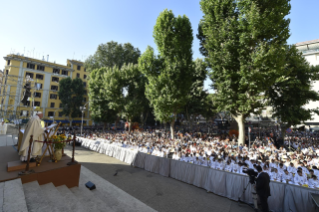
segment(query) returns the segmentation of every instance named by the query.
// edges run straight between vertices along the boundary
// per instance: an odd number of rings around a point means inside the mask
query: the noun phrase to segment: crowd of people
[[[250,149],[248,144],[238,145],[236,136],[227,134],[194,132],[189,133],[180,131],[176,132],[174,139],[170,139],[170,132],[163,130],[148,130],[131,132],[121,131],[107,131],[90,129],[83,132],[82,137],[97,140],[100,138],[107,139],[112,143],[126,148],[137,149],[141,152],[161,157],[166,157],[211,168],[245,175],[244,170],[248,168],[257,171],[256,167],[260,165],[265,173],[269,173],[270,180],[313,188],[319,188],[319,182],[317,178],[319,175],[319,157],[319,146],[318,142],[319,134],[312,132],[293,132],[285,137],[283,145],[279,146],[272,137],[278,137],[281,132],[275,129],[270,129],[269,132],[263,132],[261,137],[257,137],[251,142]],[[80,131],[76,129],[75,133],[80,135]]]

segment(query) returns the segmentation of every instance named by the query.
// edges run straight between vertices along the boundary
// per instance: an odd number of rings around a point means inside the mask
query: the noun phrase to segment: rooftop
[[[299,46],[302,46],[312,44],[319,43],[319,39],[315,39],[315,40],[301,42],[294,44],[298,47]]]

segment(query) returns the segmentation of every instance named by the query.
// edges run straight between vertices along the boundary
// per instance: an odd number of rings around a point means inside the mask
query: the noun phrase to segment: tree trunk
[[[145,128],[145,124],[147,120],[149,112],[147,111],[144,119],[142,124],[143,128],[144,130]]]
[[[132,132],[131,131],[132,122],[130,121],[128,121],[128,132]]]
[[[239,132],[238,139],[238,145],[242,144],[244,147],[245,141],[245,125],[244,120],[245,122],[244,116],[243,114],[239,114],[241,115],[233,116],[236,121],[238,125]]]
[[[170,127],[171,139],[174,139],[174,129],[175,119],[173,119],[170,124]]]
[[[280,125],[281,131],[281,136],[284,140],[286,133],[287,128],[291,125]]]

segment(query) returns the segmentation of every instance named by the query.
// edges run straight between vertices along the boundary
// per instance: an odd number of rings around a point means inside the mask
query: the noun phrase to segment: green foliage
[[[154,29],[153,36],[159,52],[159,56],[155,56],[154,50],[149,46],[139,59],[139,65],[141,72],[145,75],[148,80],[145,93],[147,97],[154,109],[154,114],[157,120],[164,122],[170,122],[174,121],[176,114],[182,111],[188,99],[188,96],[192,82],[192,50],[191,50],[193,38],[191,25],[189,19],[185,16],[181,16],[175,17],[172,11],[164,10],[157,19]]]
[[[140,55],[140,50],[129,43],[122,44],[118,44],[117,42],[112,41],[104,44],[100,44],[97,49],[94,55],[89,56],[87,60],[85,62],[85,66],[88,72],[91,72],[92,70],[104,67],[108,67],[112,68],[114,66],[121,68],[123,64],[126,64],[131,63],[136,64]]]
[[[100,122],[105,123],[111,123],[115,121],[116,119],[116,112],[108,107],[109,102],[103,90],[104,84],[104,75],[108,69],[104,68],[99,68],[101,69],[96,69],[91,72],[90,75],[88,83],[89,91],[90,110],[90,114],[93,120],[98,123]]]
[[[196,59],[193,63],[192,68],[193,66],[192,75],[192,84],[188,95],[188,99],[186,104],[185,107],[185,111],[187,118],[188,116],[188,121],[190,121],[190,116],[193,115],[197,116],[197,115],[201,114],[201,115],[206,112],[207,107],[211,107],[212,103],[212,101],[210,105],[205,104],[207,103],[206,98],[208,95],[207,91],[204,90],[204,80],[206,79],[207,75],[207,63],[200,59]]]
[[[218,111],[230,111],[240,126],[240,142],[242,143],[244,139],[244,120],[247,115],[264,106],[263,101],[264,98],[262,94],[276,81],[277,73],[282,72],[285,64],[285,49],[284,47],[289,36],[289,26],[290,20],[285,17],[289,14],[291,6],[288,0],[266,0],[262,1],[258,0],[240,0],[236,1],[232,0],[202,0],[200,4],[204,15],[201,24],[202,33],[205,37],[205,41],[201,43],[208,53],[207,60],[212,68],[211,77],[215,91],[214,102]]]
[[[62,106],[63,110],[62,113],[65,115],[73,118],[78,117],[81,113],[79,106],[83,105],[83,97],[85,94],[85,90],[83,85],[83,81],[79,78],[72,79],[69,77],[66,78],[59,81],[59,88],[58,95],[61,101]]]
[[[294,45],[292,46],[287,46],[285,55],[286,57],[286,64],[284,72],[278,74],[277,78],[278,78],[277,82],[272,86],[270,86],[267,92],[267,96],[269,96],[269,103],[273,108],[273,115],[279,118],[282,122],[287,124],[287,126],[295,125],[299,124],[304,121],[312,119],[311,118],[312,113],[319,113],[319,108],[312,109],[308,109],[303,106],[312,101],[319,101],[319,96],[317,91],[312,90],[311,86],[311,82],[318,80],[318,74],[319,72],[318,67],[310,67],[308,63]]]

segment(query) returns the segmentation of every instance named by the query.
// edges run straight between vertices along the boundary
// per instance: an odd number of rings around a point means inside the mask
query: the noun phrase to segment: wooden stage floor
[[[16,149],[12,146],[5,146],[0,148],[0,182],[14,179],[21,178],[23,184],[29,182],[36,180],[38,181],[40,185],[45,184],[51,182],[56,186],[62,185],[66,185],[70,187],[78,186],[79,181],[81,164],[69,166],[66,164],[71,161],[71,158],[67,156],[63,156],[61,160],[56,163],[49,162],[49,157],[45,157],[42,161],[41,166],[37,167],[30,168],[30,170],[34,170],[35,173],[30,174],[25,176],[19,176],[18,173],[24,170],[7,172],[7,162],[18,161],[20,158]]]

